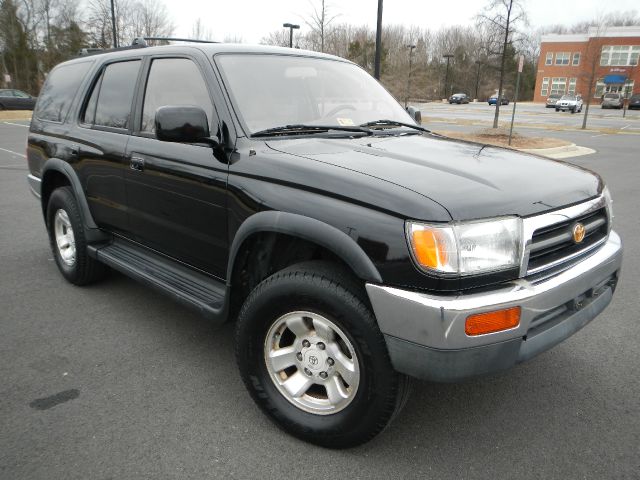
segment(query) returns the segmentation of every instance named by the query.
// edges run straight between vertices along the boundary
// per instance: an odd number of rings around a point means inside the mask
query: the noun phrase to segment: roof
[[[577,34],[549,34],[541,36],[541,43],[571,43],[586,42],[591,38],[605,38],[636,37],[640,39],[640,26],[612,27],[602,27],[598,32],[598,27],[590,26],[587,33]]]
[[[190,51],[199,50],[208,55],[213,55],[223,53],[243,53],[291,55],[323,58],[346,61],[345,59],[332,55],[313,51],[283,47],[260,45],[239,44],[233,43],[200,43],[196,44],[178,44],[162,46],[146,47],[140,47],[116,49],[93,53],[89,56],[79,57],[70,62],[83,61],[83,59],[101,57],[107,55],[111,58],[128,57],[140,55],[175,53],[184,53]]]

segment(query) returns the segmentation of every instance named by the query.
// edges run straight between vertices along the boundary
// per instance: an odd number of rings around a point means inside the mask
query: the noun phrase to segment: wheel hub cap
[[[265,364],[275,386],[286,399],[300,409],[310,413],[325,415],[339,412],[351,403],[356,394],[360,378],[359,364],[355,349],[347,336],[335,323],[316,313],[296,311],[284,315],[275,321],[269,330],[265,339],[264,352]]]
[[[58,209],[54,216],[54,232],[55,240],[58,250],[59,255],[64,264],[68,266],[74,266],[76,259],[76,250],[74,233],[67,212],[62,209]]]

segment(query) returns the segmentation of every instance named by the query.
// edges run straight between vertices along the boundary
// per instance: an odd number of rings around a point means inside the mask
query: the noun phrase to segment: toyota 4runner
[[[456,381],[513,367],[558,344],[593,320],[611,301],[619,276],[622,254],[620,237],[612,230],[611,197],[601,178],[585,169],[505,149],[443,138],[422,128],[379,83],[357,65],[329,55],[282,48],[205,44],[131,48],[70,60],[51,70],[37,103],[28,135],[29,185],[40,202],[54,257],[62,276],[77,286],[100,280],[109,267],[167,293],[215,322],[235,321],[236,357],[243,381],[258,406],[283,429],[305,440],[336,449],[362,444],[382,430],[406,401],[410,377],[432,381]]]

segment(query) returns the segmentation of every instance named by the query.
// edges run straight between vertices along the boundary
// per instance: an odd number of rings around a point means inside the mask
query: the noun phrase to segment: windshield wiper
[[[363,133],[370,136],[373,132],[369,129],[362,126],[352,126],[316,125],[294,124],[265,129],[252,134],[252,137],[259,136],[271,136],[297,134],[319,133],[331,131],[331,130],[348,132]]]
[[[412,124],[391,120],[383,119],[367,122],[358,126],[363,127],[376,127],[381,128],[406,127],[425,132],[430,132],[430,130],[420,126]]]

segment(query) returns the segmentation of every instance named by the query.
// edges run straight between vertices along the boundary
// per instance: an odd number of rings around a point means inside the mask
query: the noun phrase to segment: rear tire
[[[103,279],[108,267],[92,258],[88,254],[82,219],[71,187],[60,187],[51,194],[47,208],[46,221],[51,247],[57,266],[66,280],[76,285],[85,285]]]
[[[246,300],[239,315],[236,331],[236,357],[242,378],[254,401],[280,428],[305,441],[329,448],[349,448],[366,442],[382,431],[403,406],[409,394],[409,380],[393,370],[383,336],[371,311],[364,290],[348,271],[328,262],[312,261],[295,265],[273,275],[258,285]]]

